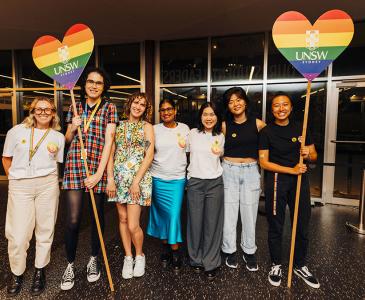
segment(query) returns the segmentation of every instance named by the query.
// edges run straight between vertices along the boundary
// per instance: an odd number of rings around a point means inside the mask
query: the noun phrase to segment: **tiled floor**
[[[314,207],[312,211],[311,243],[309,253],[308,264],[320,281],[322,286],[318,291],[307,286],[294,275],[292,289],[286,289],[287,263],[284,267],[284,280],[281,287],[275,288],[268,283],[267,276],[270,263],[266,238],[267,234],[266,216],[258,215],[257,236],[259,271],[252,273],[247,270],[241,262],[237,270],[222,266],[215,281],[209,283],[204,276],[193,273],[186,265],[178,276],[170,270],[161,268],[159,262],[159,254],[160,246],[158,241],[149,237],[145,239],[144,249],[147,259],[146,273],[144,277],[126,281],[121,278],[122,261],[123,257],[117,226],[117,217],[113,205],[107,205],[106,214],[107,223],[105,237],[110,266],[116,291],[114,295],[110,294],[106,274],[103,270],[101,281],[91,284],[86,281],[86,264],[88,259],[89,245],[89,222],[83,223],[79,244],[76,265],[76,273],[77,279],[74,288],[68,292],[60,291],[59,284],[66,262],[64,255],[63,240],[63,230],[64,206],[61,199],[55,239],[53,247],[52,258],[47,270],[47,289],[39,299],[140,299],[324,299],[365,299],[365,237],[348,232],[344,225],[346,221],[356,222],[358,212],[355,208],[332,206]],[[4,227],[6,207],[6,184],[1,184],[0,189],[0,262],[0,299],[6,299],[5,277],[8,271],[7,244],[4,235]],[[29,290],[33,274],[34,244],[32,243],[29,251],[28,266],[25,276],[25,283],[22,291],[16,299],[30,299]],[[289,238],[290,232],[287,227],[284,238],[285,250],[289,251]],[[85,207],[84,221],[86,221],[88,215]],[[242,251],[238,251],[241,257]]]

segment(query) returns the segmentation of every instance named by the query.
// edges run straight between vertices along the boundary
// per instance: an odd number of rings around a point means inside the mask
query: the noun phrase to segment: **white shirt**
[[[11,168],[10,166],[8,179],[19,179],[32,178],[44,176],[51,174],[57,174],[57,162],[63,162],[65,138],[63,134],[55,130],[51,129],[46,137],[40,145],[29,164],[29,154],[30,144],[31,128],[26,128],[24,124],[19,124],[10,129],[7,134],[3,151],[3,157],[12,157]],[[35,148],[38,142],[46,131],[46,129],[40,129],[34,128],[33,148]]]
[[[153,126],[155,137],[155,149],[154,158],[150,169],[152,176],[166,180],[180,179],[185,178],[186,166],[187,165],[186,150],[188,140],[189,128],[188,126],[179,122],[175,128],[168,128],[161,123]]]
[[[202,179],[213,179],[217,178],[222,175],[223,171],[221,164],[220,158],[223,154],[224,144],[225,139],[222,133],[214,136],[210,133],[200,132],[195,128],[190,131],[188,144],[190,152],[190,163],[188,169],[188,178],[192,177]]]

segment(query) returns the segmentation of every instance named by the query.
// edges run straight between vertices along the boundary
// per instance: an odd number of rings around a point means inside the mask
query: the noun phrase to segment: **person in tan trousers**
[[[57,214],[59,198],[58,169],[57,163],[63,162],[64,142],[64,135],[57,131],[60,130],[59,121],[53,101],[45,97],[39,97],[34,100],[30,106],[29,115],[21,124],[15,126],[8,131],[5,142],[2,160],[4,168],[9,180],[8,203],[6,217],[5,234],[8,241],[8,251],[11,273],[7,291],[9,296],[16,296],[22,289],[23,277],[26,267],[27,250],[34,231],[36,243],[35,270],[31,291],[31,295],[40,295],[46,287],[45,269],[50,260],[50,255],[54,234],[54,230]]]

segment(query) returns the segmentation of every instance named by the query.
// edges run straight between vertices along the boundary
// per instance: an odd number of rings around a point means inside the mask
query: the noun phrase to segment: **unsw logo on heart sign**
[[[47,35],[39,38],[34,44],[32,53],[34,62],[39,69],[47,75],[66,88],[71,89],[75,86],[85,67],[92,53],[94,45],[94,37],[90,28],[83,24],[76,24],[69,28],[64,37],[62,44],[59,40],[52,36]]]
[[[346,13],[340,10],[332,10],[322,14],[312,26],[305,16],[300,13],[295,11],[291,11],[284,13],[278,17],[273,26],[272,33],[274,42],[277,48],[292,65],[306,78],[311,81],[315,78],[344,51],[351,41],[354,33],[354,25],[350,16]]]

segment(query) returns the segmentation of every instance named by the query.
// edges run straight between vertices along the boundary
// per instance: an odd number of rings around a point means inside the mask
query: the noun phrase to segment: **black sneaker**
[[[225,263],[228,267],[236,269],[238,266],[237,258],[236,256],[236,252],[230,254],[226,254]]]
[[[74,286],[75,274],[75,270],[74,263],[69,263],[62,277],[61,283],[60,288],[61,286],[61,290],[70,290]]]
[[[90,256],[89,263],[88,261],[87,268],[87,278],[88,282],[93,282],[97,281],[100,277],[100,270],[98,262],[97,256]]]
[[[257,271],[258,269],[258,265],[256,259],[255,254],[246,254],[244,251],[243,256],[243,260],[244,260],[246,264],[246,268],[250,271]]]
[[[268,278],[269,281],[271,285],[276,286],[280,286],[282,277],[282,274],[281,265],[277,265],[273,264],[269,273]]]
[[[311,287],[316,289],[320,287],[320,284],[316,278],[310,272],[306,266],[304,266],[300,268],[294,268],[294,273],[301,278],[302,278],[305,283]]]

